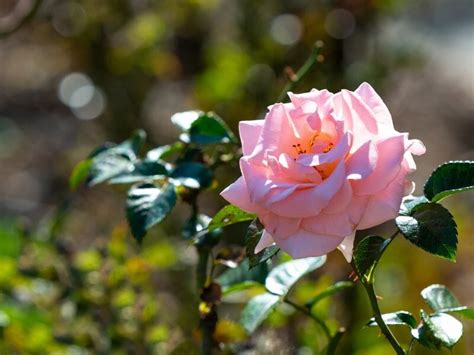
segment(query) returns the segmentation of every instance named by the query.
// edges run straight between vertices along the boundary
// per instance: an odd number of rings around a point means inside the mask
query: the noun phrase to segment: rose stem
[[[323,46],[323,41],[316,41],[313,47],[311,54],[305,62],[293,77],[291,77],[278,97],[277,102],[284,102],[287,98],[287,92],[292,91],[294,88],[313,67],[316,63],[316,62],[320,61],[320,53]]]
[[[390,343],[392,347],[398,355],[405,355],[406,353],[397,340],[389,328],[384,321],[382,317],[377,298],[374,288],[374,278],[375,270],[372,270],[366,279],[363,275],[359,275],[360,280],[364,287],[368,296],[374,316],[376,322],[382,332]],[[398,230],[388,239],[391,241],[398,235],[399,231]],[[353,267],[355,273],[358,274],[357,270],[354,266],[354,264],[351,264]],[[387,248],[382,251],[382,254],[378,256],[379,260]]]

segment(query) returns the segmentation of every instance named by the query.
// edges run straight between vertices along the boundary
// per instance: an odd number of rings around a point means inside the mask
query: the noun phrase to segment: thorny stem
[[[323,41],[317,41],[314,45],[311,54],[305,62],[297,72],[297,73],[290,77],[288,82],[283,89],[278,98],[277,102],[282,102],[286,100],[286,96],[288,92],[293,90],[295,86],[299,83],[320,59],[321,58],[320,53],[323,46]]]
[[[381,313],[376,294],[374,288],[374,270],[372,270],[367,278],[360,276],[360,280],[364,287],[368,296],[374,316],[376,322],[382,332],[386,338],[390,343],[396,354],[401,355],[407,354],[384,321]],[[396,232],[388,239],[391,241],[398,235],[399,232],[397,228]],[[380,259],[383,253],[386,249],[385,247],[377,258]],[[357,270],[354,266],[354,263],[352,265],[357,275]]]

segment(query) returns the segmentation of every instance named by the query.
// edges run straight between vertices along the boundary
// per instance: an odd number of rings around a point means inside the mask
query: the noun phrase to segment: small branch
[[[311,54],[299,70],[295,73],[287,68],[285,71],[289,74],[289,80],[283,89],[276,102],[283,102],[287,100],[287,92],[292,91],[295,87],[307,74],[313,67],[317,62],[322,62],[324,59],[320,53],[322,48],[324,44],[322,41],[317,41],[314,45]]]
[[[331,339],[327,347],[326,355],[334,355],[337,347],[342,337],[345,333],[347,331],[343,328],[340,328],[336,333]]]
[[[303,306],[297,304],[290,300],[286,298],[282,301],[290,305],[297,310],[305,314],[314,320],[323,330],[329,342],[331,342],[332,339],[331,334],[329,329],[323,320],[316,316],[309,310]]]

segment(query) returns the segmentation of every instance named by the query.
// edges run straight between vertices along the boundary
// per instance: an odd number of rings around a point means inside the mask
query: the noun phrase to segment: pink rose
[[[278,103],[271,106],[264,120],[242,121],[239,126],[243,155],[240,161],[242,176],[220,193],[226,200],[246,211],[256,213],[265,230],[256,248],[256,252],[274,243],[295,258],[323,255],[339,247],[348,261],[352,259],[352,250],[355,231],[373,227],[396,217],[403,197],[413,191],[413,183],[405,177],[417,169],[411,154],[420,155],[426,151],[421,141],[408,139],[408,133],[400,133],[394,129],[391,116],[385,104],[369,84],[364,83],[354,92],[344,90],[335,94],[325,90],[315,90],[302,94],[289,93],[291,103]]]

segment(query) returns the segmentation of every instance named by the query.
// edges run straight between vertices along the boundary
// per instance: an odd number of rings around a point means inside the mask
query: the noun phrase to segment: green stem
[[[331,339],[327,347],[326,355],[334,355],[337,347],[340,341],[346,330],[344,328],[340,328],[336,333]]]
[[[285,86],[278,98],[277,102],[283,102],[288,99],[286,96],[288,92],[293,90],[296,85],[300,82],[313,67],[318,61],[319,56],[323,45],[323,41],[317,41],[313,47],[311,54],[305,62],[297,72],[294,77],[290,77],[289,82]]]
[[[282,301],[290,305],[297,310],[305,314],[314,320],[323,330],[329,342],[331,342],[332,337],[329,329],[325,323],[325,322],[315,315],[309,310],[303,306],[297,304],[290,300],[286,298]]]
[[[376,294],[372,282],[362,282],[366,290],[374,315],[375,320],[382,332],[390,343],[395,352],[399,355],[405,355],[406,353],[397,340],[389,328],[385,323],[382,316],[378,303]]]

